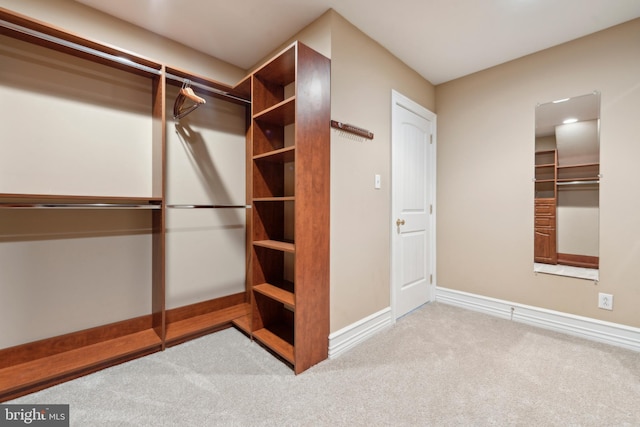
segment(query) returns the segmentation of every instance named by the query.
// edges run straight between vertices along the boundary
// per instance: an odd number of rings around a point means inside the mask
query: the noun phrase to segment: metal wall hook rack
[[[331,120],[331,127],[339,130],[339,131],[355,135],[359,137],[368,139],[372,141],[375,135],[371,132],[365,129],[349,124],[333,120]]]

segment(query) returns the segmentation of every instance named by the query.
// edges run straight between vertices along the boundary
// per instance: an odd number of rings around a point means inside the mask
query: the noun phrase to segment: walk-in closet
[[[135,54],[122,47],[113,47],[0,8],[0,120],[3,132],[0,148],[0,308],[0,401],[4,401],[229,327],[234,326],[299,373],[327,357],[329,322],[329,104],[330,61],[297,41],[234,86]],[[285,169],[290,190],[266,195],[283,184]],[[260,99],[260,112],[251,102]]]

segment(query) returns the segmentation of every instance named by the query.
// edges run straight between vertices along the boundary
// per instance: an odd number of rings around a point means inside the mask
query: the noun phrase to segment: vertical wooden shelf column
[[[557,165],[557,154],[556,150],[544,150],[535,153],[535,173],[534,177],[535,187],[535,198],[538,199],[545,198],[556,199]]]
[[[166,216],[165,194],[166,182],[165,166],[166,158],[166,124],[165,115],[166,81],[165,77],[166,69],[162,64],[159,75],[153,78],[152,89],[152,139],[152,193],[162,200],[160,209],[152,213],[152,292],[151,299],[152,321],[153,327],[162,343],[161,350],[165,349],[166,324],[165,319],[165,255],[166,251],[165,242]]]
[[[557,187],[557,150],[543,150],[535,153],[535,196],[534,261],[542,263],[553,264],[557,264],[556,223]]]
[[[327,358],[328,352],[329,316],[329,213],[330,191],[330,60],[299,42],[295,42],[252,74],[252,132],[251,187],[253,208],[251,277],[252,285],[252,315],[250,325],[252,336],[291,365],[296,374]]]

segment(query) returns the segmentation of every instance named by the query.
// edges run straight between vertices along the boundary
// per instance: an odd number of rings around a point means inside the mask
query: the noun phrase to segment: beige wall
[[[337,131],[332,134],[331,243],[331,330],[334,332],[389,306],[390,302],[391,180],[391,94],[394,89],[430,110],[435,111],[435,89],[431,84],[339,15],[334,12],[332,31],[332,119],[352,124],[369,130],[375,134],[374,140],[358,141],[341,136]],[[381,174],[382,189],[374,189],[374,174]]]
[[[393,88],[434,112],[435,106],[435,89],[431,84],[354,26],[333,10],[329,11],[284,44],[297,39],[331,58],[331,118],[370,130],[376,137],[372,140],[358,141],[344,136],[333,130],[331,143],[331,332],[336,331],[390,306],[390,267],[391,195],[390,191],[391,139],[391,92]],[[374,174],[381,174],[382,189],[374,189]]]
[[[0,35],[0,112],[3,136],[0,142],[0,193],[153,197],[151,86],[149,79]],[[11,346],[143,315],[150,313],[152,242],[150,212],[125,210],[108,211],[102,210],[0,209],[0,322],[3,331],[0,335],[0,348]]]
[[[557,253],[583,255],[599,257],[599,191],[589,186],[566,186],[559,189],[557,195],[557,215],[556,219],[557,229]]]
[[[152,95],[150,79],[59,53],[43,47],[0,35],[0,100],[0,114],[2,118],[3,142],[0,146],[0,193],[51,194],[81,195],[88,194],[109,196],[115,194],[134,197],[152,197],[152,119],[151,115]],[[114,174],[112,165],[118,165],[118,173]],[[91,180],[77,178],[91,175]]]
[[[166,188],[165,199],[167,204],[213,204],[246,205],[246,173],[245,168],[246,146],[246,130],[245,107],[199,93],[206,99],[206,103],[178,122],[169,121],[166,137]],[[245,209],[168,209],[166,215],[166,248],[165,307],[171,309],[245,291],[246,248]],[[179,86],[167,86],[167,100],[175,100],[178,94]],[[166,117],[172,117],[173,103],[167,102]]]
[[[636,265],[640,255],[640,191],[628,191],[640,181],[640,168],[636,167],[640,154],[638,118],[640,106],[640,19],[624,24],[436,87],[438,121],[437,246],[437,282],[439,286],[638,327],[640,323],[637,308],[640,302],[640,271]],[[600,281],[597,285],[590,281],[533,273],[533,195],[534,109],[536,104],[561,98],[586,94],[595,90],[601,91],[601,172],[603,176],[600,187]],[[597,292],[614,294],[614,311],[605,311],[597,308]]]

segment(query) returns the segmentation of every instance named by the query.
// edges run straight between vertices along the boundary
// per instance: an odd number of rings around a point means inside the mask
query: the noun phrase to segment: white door
[[[396,319],[416,308],[433,299],[435,294],[433,282],[435,259],[435,217],[433,209],[435,194],[435,115],[423,107],[400,94],[394,91],[392,95],[392,286],[392,305]]]

